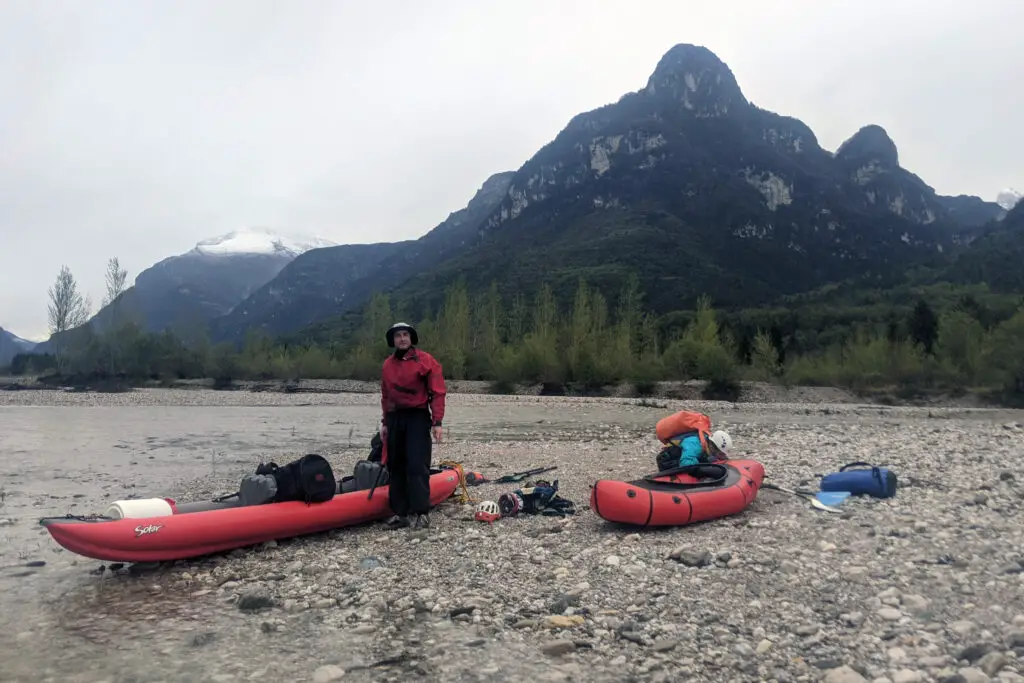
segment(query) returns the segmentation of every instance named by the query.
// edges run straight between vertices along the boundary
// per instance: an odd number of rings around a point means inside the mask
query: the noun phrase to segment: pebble
[[[542,650],[543,653],[550,656],[560,656],[572,652],[577,648],[573,640],[560,639],[558,640],[551,641],[543,645]]]
[[[964,636],[976,629],[976,625],[974,622],[967,620],[958,620],[951,623],[949,627],[953,632],[959,635]]]
[[[985,654],[977,663],[977,667],[981,669],[987,676],[995,676],[1007,663],[1007,658],[1003,653],[994,651]]]
[[[942,679],[942,683],[990,683],[991,678],[981,670],[973,667],[966,667],[958,670],[953,676],[949,676]],[[958,679],[953,677],[959,677]]]
[[[913,613],[918,613],[923,612],[929,608],[930,601],[923,597],[918,595],[905,595],[902,599],[902,605],[908,610]]]
[[[679,643],[678,639],[667,638],[665,639],[660,639],[654,642],[652,646],[652,650],[658,652],[665,652],[674,649]]]
[[[867,679],[857,671],[846,665],[829,670],[822,679],[824,683],[867,683]]]
[[[315,669],[313,676],[313,683],[328,683],[339,680],[345,676],[345,670],[335,665],[325,665]]]
[[[669,557],[688,567],[704,567],[712,564],[713,559],[711,553],[706,550],[697,549],[685,547],[675,549]]]
[[[575,626],[582,625],[585,621],[583,617],[577,616],[552,615],[545,619],[542,626],[548,629],[562,629],[571,628]]]
[[[840,574],[844,580],[855,583],[864,583],[868,577],[868,571],[866,567],[860,566],[843,567]]]

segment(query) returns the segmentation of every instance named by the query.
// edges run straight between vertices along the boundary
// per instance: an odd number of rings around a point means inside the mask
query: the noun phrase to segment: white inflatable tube
[[[149,499],[135,499],[115,501],[104,511],[104,516],[115,519],[160,517],[173,515],[174,511],[169,501],[163,498],[151,498]]]

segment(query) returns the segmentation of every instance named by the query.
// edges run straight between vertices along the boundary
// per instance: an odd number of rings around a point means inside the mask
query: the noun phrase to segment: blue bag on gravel
[[[823,477],[820,483],[820,490],[834,492],[848,492],[852,495],[867,495],[878,498],[890,498],[896,494],[898,483],[896,474],[887,468],[881,468],[865,462],[856,462],[845,465],[837,472],[829,474]],[[849,469],[855,467],[865,467],[870,469]]]

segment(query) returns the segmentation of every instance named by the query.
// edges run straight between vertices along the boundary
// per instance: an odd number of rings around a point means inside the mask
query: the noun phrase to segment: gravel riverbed
[[[434,510],[430,530],[414,532],[368,525],[150,568],[112,567],[57,551],[47,536],[37,552],[49,562],[34,580],[41,591],[48,571],[62,574],[60,600],[40,600],[37,614],[20,602],[19,631],[0,641],[3,680],[164,681],[502,680],[631,681],[1024,681],[1024,472],[1024,415],[1010,411],[809,404],[754,404],[452,395],[448,437],[434,455],[493,477],[536,466],[558,466],[547,474],[579,508],[573,518],[521,517],[488,525],[471,520],[472,507],[451,499]],[[156,390],[108,395],[23,391],[1,396],[0,421],[31,420],[48,411],[102,410],[96,415],[136,459],[148,453],[151,467],[183,452],[199,463],[222,437],[238,455],[176,479],[172,491],[180,500],[202,499],[233,490],[260,458],[283,462],[306,451],[326,454],[340,476],[363,456],[379,407],[373,395],[287,394]],[[817,476],[863,459],[893,468],[902,484],[895,499],[847,499],[839,516],[815,510],[803,499],[765,489],[743,514],[691,527],[640,531],[607,524],[588,509],[589,487],[598,478],[636,478],[654,470],[656,420],[680,408],[705,411],[734,437],[734,455],[763,461],[768,479],[780,485],[817,487]],[[175,442],[147,437],[145,418],[157,412],[183,435]],[[5,485],[27,501],[47,484],[25,479]],[[31,515],[16,507],[0,514],[12,529],[35,523]],[[516,486],[489,484],[468,489],[478,499],[493,499]],[[38,658],[24,644],[42,638],[60,649]],[[134,475],[147,496],[167,493],[145,478],[143,461]],[[85,497],[96,508],[117,492]],[[308,439],[298,447],[285,436],[290,429]],[[22,580],[0,576],[0,589]]]

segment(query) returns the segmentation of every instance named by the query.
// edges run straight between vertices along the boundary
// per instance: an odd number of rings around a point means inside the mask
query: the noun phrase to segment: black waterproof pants
[[[387,416],[387,466],[389,473],[389,506],[395,515],[426,514],[430,508],[430,466],[432,455],[431,420],[429,411],[421,409],[391,411]]]

